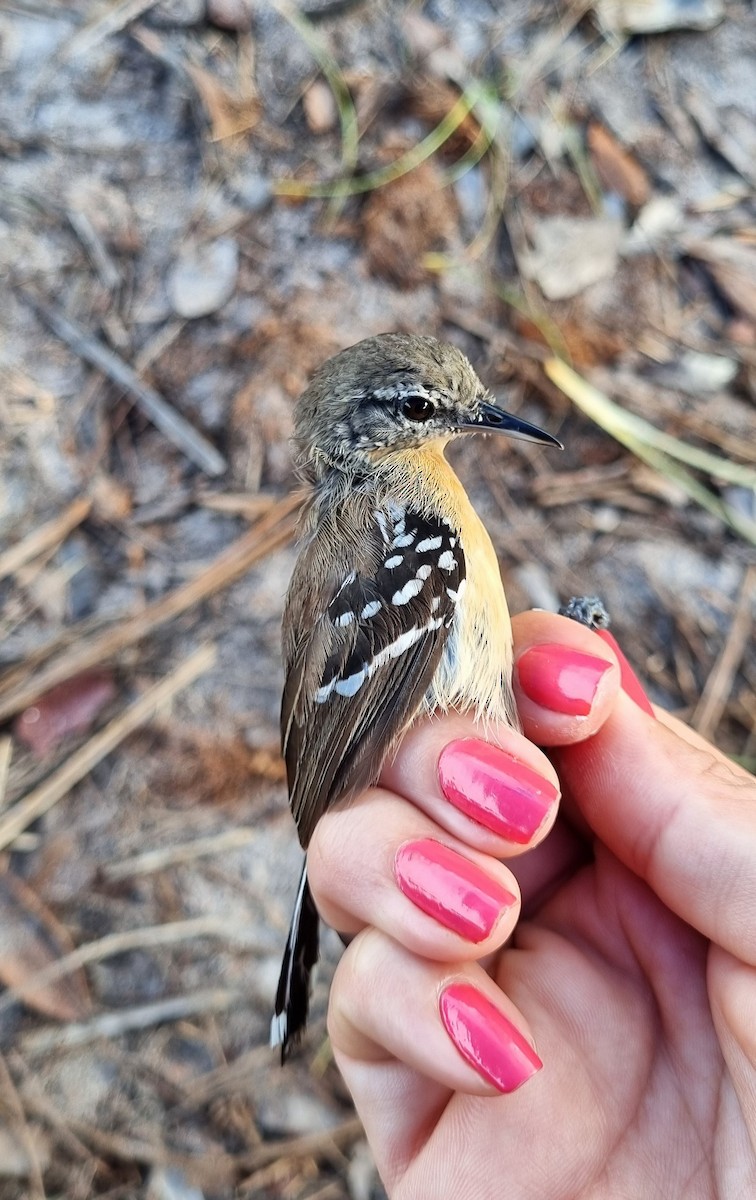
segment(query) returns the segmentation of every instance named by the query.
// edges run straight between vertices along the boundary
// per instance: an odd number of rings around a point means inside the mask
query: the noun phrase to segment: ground
[[[0,276],[4,281],[0,405],[0,855],[0,1147],[0,1197],[369,1199],[383,1194],[324,1037],[329,965],[317,981],[310,1032],[300,1055],[282,1071],[266,1043],[272,997],[300,859],[278,756],[279,620],[295,552],[291,410],[313,367],[337,349],[384,329],[426,332],[458,343],[504,405],[559,435],[563,454],[498,440],[460,442],[452,458],[493,534],[512,608],[553,607],[575,593],[602,595],[618,638],[653,696],[753,768],[756,752],[752,624],[756,586],[756,229],[753,218],[756,183],[756,18],[747,3],[599,0],[594,4],[326,0],[304,11],[262,0],[110,0],[106,3],[9,0],[0,11]],[[337,961],[339,941],[328,935],[326,964]]]

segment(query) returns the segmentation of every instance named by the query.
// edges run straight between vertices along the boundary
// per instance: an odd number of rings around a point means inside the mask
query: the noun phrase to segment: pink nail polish
[[[433,839],[425,839],[406,843],[397,850],[395,861],[395,875],[401,891],[424,912],[466,940],[477,943],[489,936],[503,911],[516,903],[515,897],[469,860]]]
[[[477,739],[470,738],[452,742],[444,748],[438,760],[439,782],[444,795],[453,805],[472,819],[511,842],[521,845],[527,844],[539,829],[559,795],[557,789],[546,779],[531,768],[499,748]]]
[[[638,678],[611,632],[605,629],[596,630],[598,636],[613,650],[618,659],[621,675],[621,686],[623,691],[645,712],[656,719],[656,715],[650,702]]]
[[[446,1030],[459,1052],[486,1080],[503,1093],[511,1093],[541,1069],[543,1063],[530,1044],[514,1025],[477,989],[468,984],[452,984],[444,990],[440,998],[440,1014]]]
[[[528,698],[542,707],[561,714],[585,716],[589,713],[601,679],[612,664],[606,660],[557,644],[542,644],[527,650],[517,661],[517,674],[521,688]]]

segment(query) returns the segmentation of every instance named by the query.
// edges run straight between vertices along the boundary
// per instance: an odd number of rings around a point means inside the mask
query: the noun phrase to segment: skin
[[[480,736],[471,719],[455,715],[417,723],[380,781],[347,809],[329,812],[317,826],[307,861],[314,896],[327,923],[354,936],[338,967],[330,996],[329,1030],[336,1059],[354,1099],[390,1197],[400,1200],[694,1200],[717,1197],[747,1200],[756,1190],[756,780],[660,709],[654,721],[619,690],[619,670],[609,647],[590,631],[549,613],[528,613],[514,621],[516,661],[536,643],[560,643],[611,662],[587,716],[570,717],[538,707],[515,685],[524,732],[490,727],[487,736],[563,787],[563,798],[529,847],[514,847],[465,817],[443,798],[436,776],[441,748],[458,736]],[[466,855],[523,901],[504,912],[490,938],[473,945],[425,914],[400,892],[393,874],[394,853],[405,841],[432,836]],[[545,1067],[515,1092],[501,1096],[460,1056],[437,1014],[439,994],[453,980],[478,987],[536,1046]],[[547,759],[535,743],[552,749]]]

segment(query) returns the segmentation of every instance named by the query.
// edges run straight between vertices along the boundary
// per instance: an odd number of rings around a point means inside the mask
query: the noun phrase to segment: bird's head
[[[294,430],[300,449],[300,463],[308,474],[320,475],[332,468],[348,469],[392,451],[443,441],[466,432],[499,432],[530,441],[561,446],[553,436],[496,406],[465,356],[455,346],[422,336],[388,333],[363,340],[326,361],[318,369],[298,403]]]

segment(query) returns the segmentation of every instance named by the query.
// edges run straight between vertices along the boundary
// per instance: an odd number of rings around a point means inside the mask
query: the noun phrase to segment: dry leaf
[[[261,113],[261,104],[255,96],[243,96],[231,92],[212,74],[196,64],[187,63],[186,67],[207,113],[211,127],[211,141],[219,141],[239,136],[253,129],[258,124]]]
[[[282,783],[285,778],[285,768],[277,742],[271,747],[250,748],[241,738],[216,739],[198,730],[178,737],[174,735],[168,738],[160,763],[158,783],[174,796],[181,796],[183,802],[221,805],[235,802],[249,794],[250,786],[262,779],[270,783]]]
[[[536,281],[547,299],[556,300],[572,297],[594,283],[615,274],[624,229],[621,222],[609,217],[586,218],[556,215],[540,219],[534,225],[532,235],[533,249],[522,254],[520,258],[521,270],[526,277]]]
[[[457,214],[451,192],[442,186],[442,178],[434,164],[428,161],[406,175],[370,195],[363,209],[363,242],[370,270],[373,274],[390,280],[401,288],[419,287],[428,276],[422,260],[426,252],[447,248],[457,229]]]
[[[0,877],[0,980],[9,988],[17,988],[76,948],[68,932],[32,889],[8,871]],[[90,1014],[92,1005],[84,972],[80,969],[22,995],[21,1003],[59,1021],[82,1020]]]
[[[39,758],[47,756],[67,737],[85,732],[89,729],[102,709],[113,697],[116,691],[112,673],[102,669],[94,669],[75,676],[47,692],[18,716],[13,727],[14,735]]]
[[[647,202],[650,192],[649,179],[644,169],[632,155],[626,150],[606,127],[596,122],[591,122],[588,127],[587,136],[588,145],[596,170],[603,185],[609,191],[615,192],[636,208]]]

